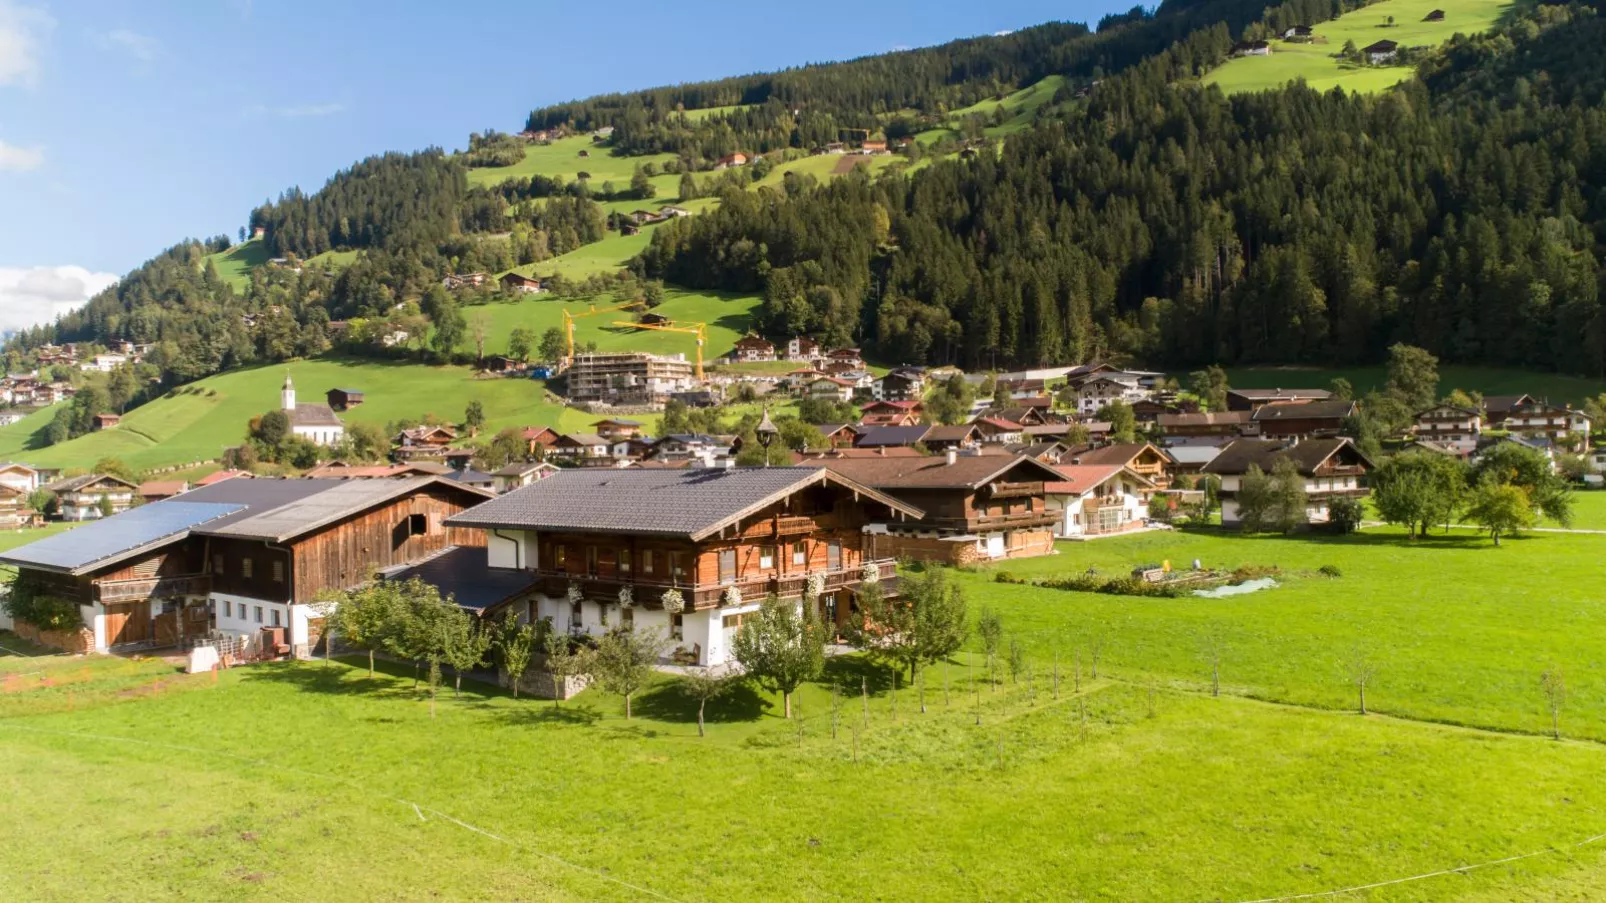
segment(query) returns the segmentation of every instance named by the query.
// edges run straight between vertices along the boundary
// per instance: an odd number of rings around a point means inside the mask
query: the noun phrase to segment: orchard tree
[[[509,615],[501,624],[496,633],[494,645],[503,670],[507,675],[513,698],[518,699],[520,683],[527,669],[536,646],[535,630],[529,625],[521,625],[515,616]]]
[[[1513,534],[1534,524],[1534,509],[1528,495],[1520,486],[1500,483],[1492,479],[1486,479],[1478,484],[1473,490],[1466,514],[1467,518],[1487,530],[1492,538],[1494,546],[1499,547],[1502,534]]]
[[[441,623],[443,658],[454,669],[454,696],[460,695],[463,672],[470,671],[483,666],[493,639],[476,617],[453,604]]]
[[[1467,481],[1465,464],[1451,456],[1419,451],[1410,451],[1387,458],[1370,476],[1373,504],[1385,522],[1404,526],[1411,537],[1426,536],[1428,525],[1451,522],[1464,501]]]
[[[1572,524],[1573,496],[1565,482],[1554,470],[1549,459],[1540,451],[1512,442],[1500,442],[1485,451],[1473,467],[1469,478],[1475,485],[1490,482],[1515,486],[1524,491],[1532,509],[1566,527]]]
[[[680,683],[683,692],[698,703],[697,721],[699,737],[705,737],[705,712],[707,703],[724,695],[730,691],[733,680],[732,673],[727,671],[717,671],[708,667],[690,668],[682,675]]]
[[[624,697],[626,720],[632,719],[632,696],[651,681],[658,658],[667,644],[666,638],[657,629],[643,630],[621,628],[610,631],[603,636],[592,656],[592,673],[604,690]]]
[[[826,634],[815,606],[784,602],[771,594],[762,604],[758,612],[745,616],[733,644],[733,652],[749,677],[771,692],[779,692],[783,698],[784,717],[790,719],[792,714],[792,693],[805,682],[818,676],[823,671]]]
[[[968,635],[966,603],[961,588],[949,579],[945,570],[930,568],[901,577],[899,597],[889,597],[882,591],[878,580],[861,583],[857,608],[847,626],[850,641],[873,657],[895,665],[900,673],[907,668],[911,682],[915,681],[920,665],[945,659],[962,647]]]

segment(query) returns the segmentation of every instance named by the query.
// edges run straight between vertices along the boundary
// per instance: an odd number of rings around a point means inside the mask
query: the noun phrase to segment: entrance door
[[[149,602],[138,602],[105,606],[104,626],[107,646],[115,646],[146,642],[149,638]]]

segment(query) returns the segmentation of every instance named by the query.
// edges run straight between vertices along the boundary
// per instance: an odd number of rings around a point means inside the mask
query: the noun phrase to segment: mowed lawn
[[[1556,403],[1579,405],[1585,400],[1606,391],[1606,380],[1512,369],[1447,365],[1439,366],[1439,394],[1444,395],[1455,389],[1480,392],[1486,395],[1527,394]],[[1235,388],[1327,388],[1334,378],[1349,379],[1358,397],[1374,389],[1383,390],[1387,380],[1386,369],[1381,365],[1346,368],[1320,368],[1297,366],[1228,368],[1229,384]],[[1188,377],[1186,373],[1172,374],[1186,385]]]
[[[1438,0],[1383,0],[1314,27],[1315,43],[1294,43],[1273,39],[1270,56],[1235,58],[1206,75],[1203,83],[1217,85],[1226,93],[1271,89],[1302,77],[1313,89],[1324,91],[1337,87],[1354,92],[1371,93],[1386,89],[1414,75],[1413,66],[1354,66],[1334,58],[1348,40],[1360,49],[1380,40],[1392,40],[1403,47],[1438,46],[1456,34],[1475,34],[1489,30],[1511,5],[1510,0],[1464,0],[1450,5]],[[1424,17],[1434,9],[1443,9],[1447,15],[1442,22],[1424,22]]]
[[[614,322],[633,322],[637,314],[627,310],[589,314],[593,308],[604,309],[613,305],[612,298],[603,297],[589,301],[540,300],[543,296],[535,299],[465,308],[466,317],[487,316],[491,322],[487,353],[505,353],[512,329],[522,327],[531,330],[538,342],[548,328],[562,328],[562,314],[564,310],[577,317],[574,336],[578,345],[594,341],[602,351],[639,351],[662,354],[685,354],[688,360],[695,359],[696,339],[692,334],[613,326]],[[687,291],[667,288],[664,303],[653,312],[672,318],[675,326],[700,322],[708,325],[704,357],[707,363],[728,352],[736,340],[748,332],[753,310],[761,300],[756,296]]]
[[[353,358],[325,357],[239,370],[200,380],[129,412],[117,428],[93,433],[47,449],[15,451],[14,456],[38,466],[88,467],[103,456],[118,456],[137,469],[216,459],[226,447],[242,442],[250,418],[279,406],[279,390],[287,372],[294,378],[300,400],[322,403],[326,390],[339,386],[365,391],[366,403],[342,415],[349,422],[384,423],[431,414],[453,421],[461,420],[468,401],[478,399],[485,407],[489,429],[526,424],[549,424],[572,430],[586,422],[586,416],[550,401],[541,383],[527,379],[475,378],[469,368],[434,366],[408,360],[380,361]],[[0,430],[0,441],[23,449],[30,433],[28,420]]]

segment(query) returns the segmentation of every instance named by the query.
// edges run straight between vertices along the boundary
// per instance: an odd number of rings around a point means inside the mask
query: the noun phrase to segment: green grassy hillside
[[[238,291],[244,291],[250,284],[250,270],[265,265],[269,258],[267,248],[261,241],[253,239],[233,246],[225,251],[209,255],[208,259],[212,261],[220,276]]]
[[[949,127],[930,129],[919,133],[914,139],[923,144],[930,144],[945,137],[960,138],[959,123],[967,116],[975,114],[991,117],[997,108],[1002,107],[1009,117],[1002,125],[986,127],[985,132],[989,137],[1000,138],[1020,131],[1031,125],[1039,109],[1049,102],[1066,81],[1063,76],[1052,75],[998,99],[989,99],[949,112]]]
[[[1382,39],[1392,40],[1404,47],[1441,44],[1457,33],[1471,34],[1489,30],[1511,5],[1510,0],[1461,0],[1453,4],[1438,0],[1386,0],[1355,11],[1334,20],[1314,26],[1315,43],[1293,43],[1274,39],[1270,56],[1236,58],[1208,74],[1203,81],[1230,93],[1270,89],[1300,78],[1319,91],[1341,86],[1348,91],[1367,93],[1384,90],[1415,74],[1410,66],[1356,66],[1338,61],[1334,56],[1350,40],[1360,49]],[[1431,10],[1443,8],[1447,15],[1441,23],[1422,21]]]
[[[752,312],[760,300],[757,296],[705,293],[668,289],[663,304],[654,311],[680,323],[701,322],[708,324],[708,342],[704,349],[705,359],[710,360],[729,351],[735,341],[748,331]],[[538,339],[548,328],[561,327],[563,310],[577,316],[595,307],[611,306],[611,298],[592,301],[529,300],[469,308],[464,312],[471,317],[483,312],[491,318],[491,338],[487,348],[488,353],[505,353],[509,336],[514,328],[522,326],[533,331]],[[661,354],[682,353],[692,360],[695,350],[695,338],[688,334],[648,330],[614,328],[612,322],[633,320],[633,315],[627,310],[584,318],[576,322],[576,341],[582,343],[593,341],[604,351],[643,351]]]
[[[650,162],[660,167],[676,158],[672,153],[633,157],[615,156],[605,147],[595,144],[588,134],[556,140],[544,145],[532,144],[527,147],[525,157],[519,163],[505,167],[483,167],[470,169],[468,175],[471,184],[493,186],[512,178],[527,178],[533,175],[560,176],[567,181],[576,181],[580,172],[590,173],[590,184],[599,189],[604,181],[610,181],[620,188],[626,188],[636,168]],[[660,196],[673,198],[677,190],[678,176],[656,176],[654,183]]]

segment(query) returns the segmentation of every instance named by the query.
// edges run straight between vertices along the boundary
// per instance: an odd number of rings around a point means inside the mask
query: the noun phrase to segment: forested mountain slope
[[[888,357],[975,365],[1037,364],[1121,353],[1152,363],[1362,361],[1396,339],[1427,347],[1450,361],[1564,369],[1593,375],[1606,371],[1606,326],[1599,295],[1606,115],[1601,108],[1600,24],[1591,5],[1533,8],[1493,37],[1457,38],[1421,81],[1377,97],[1318,94],[1300,86],[1231,98],[1178,80],[1190,67],[1228,54],[1231,36],[1212,28],[1098,86],[1085,104],[1006,143],[999,154],[937,163],[906,179],[847,182],[742,200],[660,230],[637,265],[641,271],[698,286],[763,290],[765,327],[778,335],[799,330],[864,335]]]

